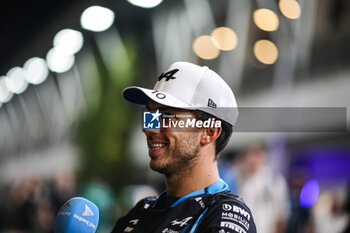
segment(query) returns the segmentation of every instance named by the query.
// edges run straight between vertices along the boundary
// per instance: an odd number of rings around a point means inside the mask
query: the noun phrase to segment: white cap
[[[160,104],[176,108],[201,110],[229,123],[234,126],[238,117],[238,110],[235,97],[231,89],[223,79],[216,73],[205,66],[202,67],[188,62],[175,62],[164,72],[160,75],[153,89],[149,89],[133,86],[127,88],[123,90],[123,97],[130,102],[138,104],[147,105],[149,98]]]

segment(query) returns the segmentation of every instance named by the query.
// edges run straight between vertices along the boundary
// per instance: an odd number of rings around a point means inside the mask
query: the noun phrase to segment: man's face
[[[245,160],[247,168],[247,171],[252,174],[256,172],[262,166],[264,162],[265,153],[263,148],[262,148],[258,145],[251,145],[247,147],[244,156],[245,154]]]
[[[160,128],[162,129],[144,129],[144,133],[146,134],[149,151],[149,155],[151,159],[150,166],[152,170],[160,172],[167,176],[178,174],[183,174],[190,170],[196,164],[198,157],[198,153],[200,142],[200,130],[180,130],[172,128],[170,129]],[[147,106],[148,110],[155,111],[159,109],[162,114],[172,115],[181,114],[189,114],[195,116],[189,111],[167,107],[150,100]]]

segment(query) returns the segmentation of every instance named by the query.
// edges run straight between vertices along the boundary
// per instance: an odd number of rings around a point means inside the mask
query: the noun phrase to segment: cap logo
[[[164,72],[159,76],[158,81],[160,81],[164,78],[166,78],[165,82],[166,81],[169,81],[171,79],[175,79],[177,78],[172,75],[176,74],[179,70],[180,69],[174,69],[172,70],[171,70],[165,73]]]
[[[217,106],[215,102],[211,99],[209,97],[208,101],[208,105],[207,103],[208,107],[217,108]]]

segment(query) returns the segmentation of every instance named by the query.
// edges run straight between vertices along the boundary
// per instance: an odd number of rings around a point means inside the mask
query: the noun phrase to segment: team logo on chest
[[[180,221],[177,219],[176,219],[171,222],[171,225],[179,225],[181,227],[186,226],[188,223],[193,217],[187,217]]]
[[[127,226],[124,230],[124,232],[132,232],[134,230],[134,226],[138,224],[139,220],[140,219],[132,219],[134,220],[130,220],[129,223],[130,224],[133,226]]]

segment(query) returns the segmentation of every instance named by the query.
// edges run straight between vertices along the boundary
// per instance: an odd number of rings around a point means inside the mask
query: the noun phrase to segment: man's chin
[[[152,161],[151,159],[150,163],[150,167],[153,171],[157,171],[158,172],[161,168],[162,167],[158,164],[157,163],[156,161]]]
[[[150,164],[150,168],[154,171],[162,174],[166,176],[170,176],[171,174],[172,173],[168,171],[170,170],[165,167],[167,166],[163,166],[158,164],[153,163],[153,161],[151,161]]]

